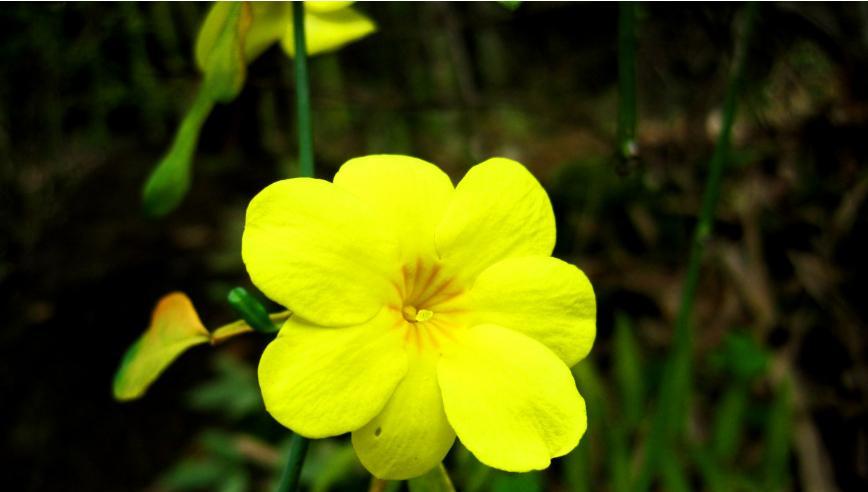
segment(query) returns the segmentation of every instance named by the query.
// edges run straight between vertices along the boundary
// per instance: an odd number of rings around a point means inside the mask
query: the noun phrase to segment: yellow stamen
[[[426,321],[432,318],[434,313],[432,311],[424,309],[421,309],[416,313],[415,320],[421,322]]]

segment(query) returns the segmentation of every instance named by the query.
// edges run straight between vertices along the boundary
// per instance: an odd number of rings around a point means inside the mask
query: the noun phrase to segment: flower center
[[[432,311],[425,309],[418,310],[413,306],[407,305],[402,308],[402,314],[405,320],[413,323],[418,322],[422,322],[430,320],[434,314]]]
[[[439,349],[444,340],[452,337],[451,332],[462,325],[461,299],[465,290],[463,283],[457,281],[442,264],[435,260],[419,259],[403,266],[401,279],[395,284],[401,300],[401,305],[393,307],[401,313],[404,323],[405,339],[420,350]]]

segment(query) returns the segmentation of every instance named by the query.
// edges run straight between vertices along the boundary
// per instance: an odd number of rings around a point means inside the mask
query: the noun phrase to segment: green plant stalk
[[[295,68],[299,157],[299,172],[302,177],[314,177],[313,143],[311,121],[310,95],[305,32],[304,2],[294,1],[292,5],[295,52]],[[298,488],[299,478],[309,445],[309,440],[301,435],[293,434],[287,463],[276,492],[295,492]]]
[[[683,427],[679,422],[683,422],[686,416],[686,397],[689,393],[690,383],[692,336],[690,324],[698,285],[701,263],[707,242],[713,231],[714,214],[719,198],[722,179],[728,157],[733,124],[743,83],[747,49],[758,7],[756,2],[747,3],[743,27],[739,36],[724,104],[721,128],[710,163],[699,220],[694,231],[686,276],[682,290],[680,306],[675,325],[673,350],[666,364],[650,432],[645,445],[645,456],[634,490],[638,492],[647,491],[660,463],[660,456],[669,451]]]
[[[299,172],[301,177],[314,177],[313,140],[311,120],[310,92],[304,24],[304,12],[303,1],[292,2],[295,51],[295,73],[297,112],[299,155]]]
[[[618,69],[619,75],[617,144],[618,148],[618,156],[622,163],[627,163],[637,157],[638,149],[636,139],[637,114],[636,77],[636,19],[637,3],[632,1],[621,1],[619,5],[618,50]]]
[[[300,475],[304,460],[306,456],[310,440],[298,434],[293,434],[290,441],[289,458],[285,469],[284,470],[277,488],[277,492],[293,492],[297,490]]]

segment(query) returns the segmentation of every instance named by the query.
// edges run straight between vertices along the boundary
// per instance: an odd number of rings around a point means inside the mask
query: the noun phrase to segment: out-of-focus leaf
[[[232,472],[222,480],[218,489],[219,492],[245,492],[250,490],[250,478],[248,472],[242,467],[232,468]]]
[[[239,463],[243,462],[244,458],[237,447],[235,437],[224,431],[214,429],[204,431],[197,439],[204,449],[208,451],[211,455],[219,458],[223,461],[229,463]]]
[[[669,452],[662,456],[660,461],[662,475],[663,489],[669,492],[690,492],[691,490],[685,468],[675,453]]]
[[[772,491],[782,490],[786,484],[788,473],[788,462],[790,451],[790,442],[792,426],[792,412],[791,389],[787,381],[779,385],[771,408],[766,426],[763,471],[765,490]]]
[[[163,487],[172,490],[194,490],[209,489],[215,486],[222,478],[225,472],[225,468],[222,464],[215,460],[184,460],[178,463],[162,476],[160,483]]]
[[[453,476],[457,476],[462,492],[478,492],[484,489],[488,481],[489,476],[493,473],[493,469],[483,464],[477,460],[473,454],[458,441],[455,445],[454,450],[454,461]]]
[[[564,458],[565,465],[564,468],[565,481],[568,487],[571,492],[591,492],[591,476],[590,455],[589,451],[590,447],[590,443],[588,439],[583,439],[575,449]]]
[[[321,472],[316,475],[311,486],[311,492],[327,492],[331,490],[338,490],[337,485],[350,475],[350,471],[361,466],[357,458],[354,450],[351,446],[347,445],[340,448],[333,453],[324,461],[324,465]]]
[[[726,338],[720,350],[711,357],[711,366],[736,377],[738,381],[748,381],[763,374],[768,366],[769,357],[767,353],[750,335],[743,333],[731,333]]]
[[[209,333],[202,323],[189,298],[184,293],[174,292],[162,298],[154,309],[150,326],[140,338],[128,349],[114,378],[113,387],[114,397],[119,400],[130,400],[140,397],[148,387],[165,369],[172,361],[189,348],[209,341]]]
[[[541,472],[516,473],[512,473],[497,471],[493,477],[491,487],[492,492],[542,492],[543,488],[543,478]]]
[[[727,389],[717,408],[714,420],[712,440],[712,448],[716,459],[722,462],[730,462],[738,449],[744,430],[745,411],[748,401],[748,388],[743,384],[737,382]]]
[[[188,395],[187,400],[191,407],[200,411],[219,412],[231,420],[237,420],[261,411],[264,407],[261,398],[255,372],[252,368],[228,356],[221,356],[214,361],[217,375],[214,379],[193,389]]]
[[[631,471],[629,465],[628,447],[627,436],[622,426],[617,425],[607,430],[608,444],[607,448],[609,470],[612,492],[629,492],[631,483]]]
[[[625,314],[619,313],[616,318],[614,349],[615,374],[621,398],[621,406],[628,428],[632,428],[641,418],[643,412],[644,390],[641,361],[631,321]]]
[[[515,11],[521,6],[522,2],[521,0],[499,0],[498,3],[503,7],[511,11]]]
[[[731,482],[729,475],[721,467],[719,462],[713,452],[703,448],[696,447],[690,451],[694,462],[695,462],[704,482],[704,488],[712,492],[725,492],[729,490],[733,490],[731,486],[728,486]]]
[[[351,7],[325,12],[315,12],[306,7],[305,16],[305,36],[307,55],[314,55],[331,51],[376,32],[377,27],[373,20]],[[282,37],[281,44],[285,52],[292,58],[295,54],[294,31],[291,23],[289,23]]]
[[[190,184],[192,159],[197,145],[201,127],[212,109],[214,104],[207,92],[200,88],[192,106],[184,118],[174,138],[171,148],[154,169],[145,184],[143,190],[143,209],[146,214],[153,217],[163,216],[175,209],[188,191]]]
[[[451,481],[445,468],[441,463],[425,474],[419,477],[408,480],[407,482],[410,492],[455,492],[455,489]]]

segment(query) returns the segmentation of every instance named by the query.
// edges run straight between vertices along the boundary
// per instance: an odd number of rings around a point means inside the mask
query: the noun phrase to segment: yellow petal
[[[130,400],[140,397],[148,387],[165,369],[170,363],[190,347],[209,342],[209,334],[199,318],[189,298],[181,292],[174,292],[162,298],[153,311],[151,324],[147,330],[127,351],[116,374],[113,385],[114,397],[119,400]]]
[[[465,275],[471,278],[492,264],[509,257],[538,255],[547,256],[551,254],[555,243],[555,223],[551,204],[542,186],[524,166],[512,160],[501,158],[493,158],[471,168],[457,186],[446,212],[437,229],[435,238],[438,250],[444,262],[460,267]]]
[[[251,2],[253,21],[245,39],[245,57],[248,64],[260,55],[269,47],[280,40],[286,30],[286,26],[291,23],[291,2]]]
[[[325,181],[307,178],[297,178],[277,182],[267,187],[252,200],[248,208],[242,242],[242,257],[253,282],[267,296],[302,318],[326,326],[360,324],[372,318],[385,303],[397,295],[394,276],[399,273],[399,251],[393,234],[365,203],[345,190]]]
[[[586,428],[585,406],[567,366],[552,352],[542,344],[520,333],[493,325],[478,325],[459,335],[458,342],[439,360],[438,376],[447,417],[462,443],[483,463],[494,468],[515,472],[543,469],[550,465],[550,459],[567,453],[577,445]]]
[[[344,45],[362,38],[376,31],[376,25],[371,19],[352,8],[343,8],[343,9],[326,12],[314,12],[315,9],[307,9],[305,15],[305,37],[307,53],[313,55],[338,49]],[[289,23],[282,39],[282,47],[289,56],[294,56],[295,50],[293,23]]]
[[[283,425],[305,437],[318,438],[339,435],[360,428],[380,413],[397,385],[407,372],[407,357],[404,348],[402,321],[392,310],[383,309],[376,317],[362,325],[339,328],[326,328],[308,324],[294,317],[286,322],[276,339],[269,344],[263,354],[259,366],[259,381],[266,408],[271,415]]]
[[[346,8],[353,4],[353,1],[305,1],[304,8],[308,11],[315,13],[321,13],[330,12]]]
[[[480,273],[470,292],[470,309],[474,317],[475,324],[487,323],[502,326],[525,334],[541,342],[557,354],[568,366],[572,366],[587,355],[594,341],[596,329],[596,307],[594,291],[587,277],[575,266],[555,258],[542,256],[511,258],[499,262]]]
[[[414,260],[420,256],[433,258],[436,254],[434,246],[434,232],[442,217],[454,188],[449,177],[435,165],[417,158],[398,155],[374,155],[352,159],[345,163],[336,174],[334,180],[335,185],[347,189],[373,207],[379,215],[387,219],[389,229],[395,231],[405,260]]]
[[[435,361],[414,356],[410,363],[407,375],[398,386],[383,411],[369,423],[352,434],[352,442],[362,464],[377,478],[392,480],[404,480],[421,475],[439,464],[447,454],[455,439],[455,435],[446,418],[437,379]]]

